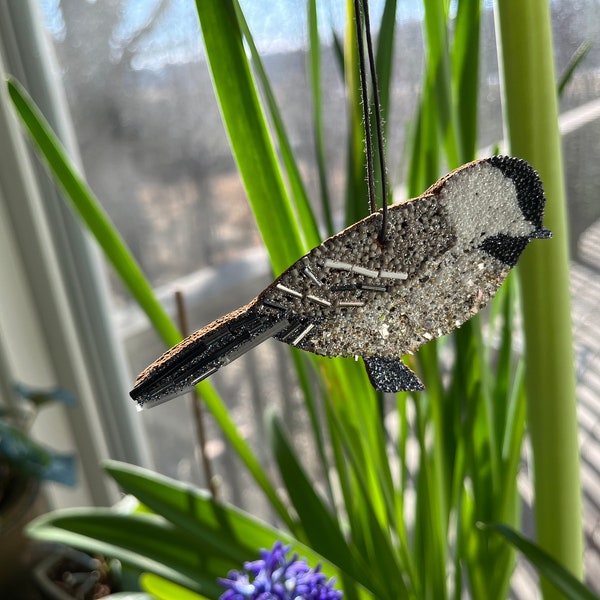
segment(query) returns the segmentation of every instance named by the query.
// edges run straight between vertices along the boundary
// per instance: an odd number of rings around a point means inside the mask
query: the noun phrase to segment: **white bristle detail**
[[[352,267],[352,272],[355,273],[363,275],[369,277],[377,277],[379,273],[380,272],[376,271],[355,265],[355,266]]]
[[[326,259],[324,266],[328,268],[340,270],[351,271],[353,267],[351,264],[343,262],[338,261],[334,261],[330,259]]]
[[[277,284],[277,289],[294,296],[297,297],[301,298],[303,297],[301,293],[297,291],[287,287],[281,284]]]
[[[405,280],[408,278],[408,274],[403,272],[393,272],[383,270],[379,272],[379,277],[382,278],[396,279],[401,280]]]
[[[311,300],[317,303],[327,307],[331,306],[331,302],[328,301],[324,299],[317,297],[313,295],[307,295],[307,299]]]
[[[297,336],[297,338],[293,340],[292,345],[296,345],[313,329],[315,325],[312,323],[307,326],[307,327],[301,334]]]

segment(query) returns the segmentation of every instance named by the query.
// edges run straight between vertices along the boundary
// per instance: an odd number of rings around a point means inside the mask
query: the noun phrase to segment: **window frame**
[[[75,496],[57,490],[52,495],[56,505],[112,503],[117,497],[114,488],[108,484],[100,469],[101,459],[113,458],[148,467],[152,466],[134,404],[128,397],[129,378],[123,349],[118,341],[110,313],[106,276],[97,247],[66,204],[25,141],[6,90],[3,85],[0,94],[0,137],[3,141],[0,165],[0,202],[7,215],[7,227],[13,234],[13,271],[25,282],[21,289],[27,298],[22,307],[13,302],[10,314],[0,315],[0,319],[9,319],[29,330],[26,325],[35,319],[39,325],[27,343],[35,345],[35,352],[25,353],[22,345],[5,338],[3,345],[13,377],[26,372],[30,386],[54,384],[70,390],[79,400],[75,409],[56,412],[38,427],[40,436],[51,446],[68,432],[80,462],[80,489]],[[81,165],[53,50],[44,30],[40,7],[36,0],[22,0],[18,2],[0,3],[0,70],[5,78],[10,73],[25,86],[62,141],[76,164]],[[12,259],[4,252],[0,261]],[[10,279],[1,285],[16,285]]]

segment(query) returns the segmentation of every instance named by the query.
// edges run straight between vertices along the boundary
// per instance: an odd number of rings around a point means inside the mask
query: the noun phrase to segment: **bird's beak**
[[[531,237],[533,238],[531,239],[548,239],[552,238],[552,232],[548,229],[547,229],[543,227],[534,232]]]

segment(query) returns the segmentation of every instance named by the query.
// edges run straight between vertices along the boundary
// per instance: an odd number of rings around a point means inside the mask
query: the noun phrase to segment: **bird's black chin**
[[[510,267],[514,266],[525,248],[529,242],[531,238],[527,237],[515,237],[504,234],[499,234],[486,238],[481,245],[481,249],[491,256]]]

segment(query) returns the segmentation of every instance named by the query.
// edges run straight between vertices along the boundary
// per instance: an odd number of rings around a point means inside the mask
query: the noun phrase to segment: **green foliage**
[[[583,573],[583,541],[579,451],[569,279],[568,229],[567,222],[553,55],[550,50],[552,37],[549,4],[544,0],[507,0],[497,4],[505,85],[504,102],[511,153],[528,160],[539,173],[547,196],[545,222],[554,235],[543,250],[532,245],[520,261],[526,361],[527,419],[533,454],[533,466],[536,503],[535,515],[537,539],[541,547],[577,576]],[[561,594],[542,581],[542,589],[546,600],[561,598]]]
[[[240,26],[236,13],[236,1],[223,2],[205,1],[196,2],[207,55],[210,59],[212,77],[223,119],[234,155],[252,208],[275,272],[280,273],[299,257],[305,249],[289,195],[286,191],[274,144],[269,131],[243,44]]]
[[[92,192],[69,160],[64,149],[39,111],[20,84],[10,78],[7,83],[10,97],[38,152],[45,160],[55,179],[60,185],[80,217],[92,233],[110,262],[127,288],[149,317],[154,327],[169,345],[173,345],[181,339],[178,331],[155,297],[150,285],[126,246],[118,231],[112,224],[108,216]]]
[[[169,600],[175,598],[179,600],[205,600],[206,598],[157,575],[150,573],[144,573],[140,579],[141,586],[151,595],[146,598],[149,600]]]
[[[0,461],[7,464],[12,471],[40,480],[52,481],[69,486],[75,486],[77,482],[76,456],[71,453],[57,452],[35,442],[29,434],[29,430],[39,410],[48,404],[60,402],[68,406],[75,405],[75,398],[64,389],[33,389],[21,384],[15,384],[13,388],[15,393],[14,404],[6,407],[0,407]],[[10,471],[8,478],[0,482],[1,485],[7,481],[10,486]],[[0,489],[0,498],[4,496],[5,489]]]
[[[572,78],[575,72],[593,47],[593,44],[591,40],[583,41],[572,56],[568,64],[558,82],[557,89],[557,94],[559,99],[561,98],[565,89]]]
[[[147,508],[124,516],[109,510],[66,511],[41,518],[31,528],[32,535],[79,545],[118,557],[153,576],[145,584],[162,597],[176,597],[168,581],[211,599],[219,595],[215,580],[280,538],[313,564],[322,563],[326,575],[337,575],[347,598],[460,598],[466,587],[473,598],[506,598],[515,554],[494,532],[476,527],[477,522],[519,523],[519,501],[516,483],[526,412],[523,365],[515,356],[512,339],[517,282],[512,276],[494,300],[486,319],[475,318],[455,334],[423,348],[413,362],[429,389],[423,393],[396,396],[397,426],[391,430],[383,419],[382,400],[372,389],[361,365],[350,360],[317,358],[291,351],[321,464],[323,493],[308,474],[277,417],[271,420],[271,447],[293,512],[279,499],[275,486],[234,427],[222,401],[206,382],[199,389],[220,426],[280,517],[287,530],[276,530],[231,507],[216,503],[200,491],[132,467],[109,463],[106,469],[125,491],[133,495]],[[234,156],[276,274],[319,241],[318,228],[275,99],[237,0],[196,0],[213,83]],[[456,20],[450,21],[448,1],[425,2],[426,61],[421,101],[413,124],[407,183],[410,195],[418,195],[439,177],[442,164],[454,167],[474,158],[477,136],[477,77],[480,1],[462,0],[456,3]],[[57,141],[16,82],[8,83],[12,98],[39,151],[124,281],[169,345],[179,338],[175,328],[159,306],[112,225],[101,212],[96,200],[69,164]],[[351,222],[365,215],[364,153],[354,31],[350,18],[343,44],[336,38],[347,87],[349,127],[345,216]],[[320,67],[316,2],[308,0],[309,52],[317,157],[325,229],[331,230],[332,209],[327,188],[327,158],[323,150]],[[383,114],[389,116],[396,107],[389,105],[396,1],[386,0],[378,43],[377,66],[382,90]],[[353,16],[352,2],[347,1],[348,15]],[[259,101],[259,86],[266,106]]]
[[[104,467],[125,492],[133,495],[141,503],[135,510],[126,512],[109,509],[71,509],[54,512],[36,519],[29,527],[29,534],[39,539],[56,541],[114,557],[140,572],[151,573],[210,599],[217,599],[222,590],[215,580],[226,575],[229,570],[241,567],[243,562],[256,555],[257,548],[271,547],[277,539],[292,544],[295,551],[313,564],[321,563],[323,572],[328,576],[340,575],[335,565],[286,533],[264,524],[233,507],[216,502],[205,492],[134,466],[110,461]]]
[[[175,345],[181,338],[176,326],[156,298],[152,289],[117,230],[86,183],[82,180],[73,164],[69,160],[62,145],[27,93],[17,81],[9,78],[7,85],[13,103],[37,150],[55,179],[61,186],[72,207],[86,225],[104,252],[107,259],[120,277],[123,283],[142,308],[167,346]],[[228,440],[271,502],[273,507],[288,526],[292,526],[291,520],[266,473],[237,430],[224,404],[209,382],[203,381],[196,387]]]
[[[534,565],[538,572],[554,585],[557,590],[572,600],[598,600],[600,597],[590,591],[582,582],[577,579],[559,563],[537,545],[528,540],[515,531],[503,524],[489,524],[482,526],[498,533],[507,541],[521,552]]]

